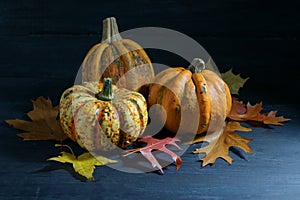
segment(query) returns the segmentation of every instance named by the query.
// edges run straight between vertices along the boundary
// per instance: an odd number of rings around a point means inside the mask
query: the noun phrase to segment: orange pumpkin
[[[123,39],[119,33],[115,17],[110,17],[103,20],[103,28],[102,41],[91,48],[87,54],[82,64],[82,81],[87,82],[103,80],[103,78],[112,78],[113,84],[117,84],[119,88],[125,88],[131,90],[136,91],[143,85],[152,81],[154,77],[154,71],[149,57],[140,45],[133,41],[128,39]],[[128,72],[133,69],[135,70],[132,74],[128,73],[126,78],[120,79],[122,77]]]
[[[166,116],[165,128],[176,133],[179,128],[183,128],[183,131],[188,132],[192,131],[193,124],[197,124],[196,129],[198,134],[202,133],[208,130],[211,120],[226,120],[226,115],[230,112],[231,106],[231,95],[227,84],[213,71],[205,69],[205,64],[200,58],[195,58],[190,66],[186,69],[182,67],[172,68],[164,70],[157,74],[152,85],[150,84],[148,100],[149,106],[156,104],[163,106]],[[182,116],[182,113],[191,113],[186,116]]]
[[[65,134],[74,141],[76,141],[80,146],[89,150],[105,150],[114,148],[114,145],[124,148],[132,144],[144,131],[147,124],[148,117],[146,101],[142,95],[136,92],[130,91],[126,89],[119,89],[115,86],[112,85],[112,80],[109,78],[104,79],[104,84],[95,82],[87,82],[83,85],[75,85],[64,92],[61,97],[60,104],[60,121]]]

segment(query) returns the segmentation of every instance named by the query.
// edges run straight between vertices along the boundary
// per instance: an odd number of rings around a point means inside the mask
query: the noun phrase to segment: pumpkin
[[[148,117],[146,101],[142,95],[136,92],[130,91],[126,89],[118,89],[116,86],[112,85],[112,80],[109,78],[104,79],[104,83],[92,82],[88,82],[83,85],[76,85],[64,91],[60,100],[60,120],[64,133],[70,138],[84,148],[88,150],[106,150],[113,149],[116,145],[121,148],[124,148],[132,144],[144,131],[147,124]]]
[[[190,66],[186,69],[182,67],[169,68],[158,73],[152,84],[150,84],[148,100],[149,106],[156,104],[160,105],[164,108],[165,118],[165,127],[172,132],[176,133],[180,126],[182,131],[189,132],[195,131],[199,134],[207,131],[211,120],[225,120],[226,116],[230,111],[231,107],[231,95],[227,84],[213,71],[205,69],[205,64],[200,58],[195,58]],[[182,113],[187,113],[184,117]],[[194,124],[196,124],[196,129],[194,125]]]
[[[103,78],[112,78],[113,84],[117,84],[119,88],[126,88],[130,90],[136,91],[145,84],[151,82],[154,77],[154,71],[149,57],[140,45],[133,41],[128,39],[123,39],[119,33],[115,17],[110,17],[103,20],[103,28],[102,41],[91,48],[88,52],[82,64],[82,82],[103,81]],[[128,77],[122,78],[126,72]],[[134,69],[131,74],[127,72]]]

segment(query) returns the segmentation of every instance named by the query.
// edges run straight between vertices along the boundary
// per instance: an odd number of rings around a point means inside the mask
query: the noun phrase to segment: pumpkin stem
[[[101,91],[95,95],[96,98],[103,101],[111,101],[114,97],[114,95],[112,91],[112,79],[110,78],[104,78],[104,80],[103,87]]]
[[[194,58],[192,62],[188,67],[187,69],[191,71],[194,74],[199,73],[203,70],[205,69],[205,63],[202,59],[198,58]]]
[[[113,17],[110,17],[103,20],[103,27],[102,38],[101,42],[105,42],[105,41],[109,43],[116,42],[114,41],[122,40],[122,38],[120,34],[119,33],[118,27],[116,21],[117,20]]]

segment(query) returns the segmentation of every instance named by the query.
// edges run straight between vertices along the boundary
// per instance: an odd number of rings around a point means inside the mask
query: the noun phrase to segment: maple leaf
[[[241,126],[239,122],[230,121],[226,125],[220,132],[215,132],[205,136],[201,136],[195,139],[192,143],[203,142],[208,142],[208,145],[204,147],[195,150],[193,153],[197,154],[204,153],[206,154],[204,158],[202,158],[202,167],[203,167],[209,164],[214,164],[217,158],[222,158],[230,164],[232,164],[232,159],[229,155],[229,148],[233,146],[237,147],[248,153],[252,153],[252,149],[248,144],[252,139],[243,138],[234,131],[243,131],[247,132],[251,131],[251,129]]]
[[[224,73],[221,73],[221,75],[222,79],[226,82],[230,90],[231,94],[238,94],[240,88],[242,88],[245,83],[249,78],[250,77],[243,79],[240,75],[240,74],[235,75],[232,71],[232,69],[230,69],[230,70]]]
[[[139,142],[143,142],[148,144],[144,147],[135,149],[127,150],[125,151],[130,153],[127,154],[123,156],[128,156],[128,155],[136,152],[140,152],[152,165],[153,168],[157,167],[161,172],[162,174],[163,172],[162,168],[161,166],[157,160],[151,152],[154,150],[158,150],[166,153],[170,155],[175,162],[176,164],[176,169],[177,171],[180,167],[182,163],[182,159],[176,154],[170,150],[166,148],[166,144],[172,145],[176,147],[181,150],[181,148],[175,143],[180,140],[176,138],[172,138],[168,137],[160,140],[161,139],[156,139],[150,136],[148,136],[138,140]]]
[[[53,107],[51,100],[43,97],[37,97],[36,101],[32,101],[33,103],[33,110],[27,113],[27,116],[33,121],[19,120],[21,119],[10,120],[6,120],[7,123],[11,125],[15,128],[21,130],[26,131],[25,133],[21,133],[17,135],[25,140],[49,140],[62,141],[68,138],[64,133],[57,118],[59,111],[58,106]]]
[[[101,156],[97,156],[95,157],[88,152],[86,152],[77,157],[74,154],[65,152],[61,152],[61,156],[49,158],[48,161],[55,161],[63,163],[70,163],[72,164],[75,171],[79,174],[85,177],[89,180],[91,181],[95,181],[94,177],[92,175],[96,166],[107,165],[107,164],[116,163],[117,161],[109,159],[105,157]]]
[[[285,118],[282,116],[278,117],[276,116],[277,112],[278,111],[269,111],[271,112],[261,114],[262,109],[262,102],[253,106],[248,102],[247,105],[246,105],[241,102],[236,101],[238,100],[234,100],[232,106],[231,110],[228,116],[230,119],[238,121],[256,121],[261,122],[265,124],[276,125],[282,125],[282,122],[289,121],[290,119]]]

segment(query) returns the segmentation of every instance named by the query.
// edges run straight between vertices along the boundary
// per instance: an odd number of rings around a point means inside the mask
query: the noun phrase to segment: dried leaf
[[[282,125],[282,121],[283,122],[291,120],[283,117],[284,116],[276,117],[277,111],[271,111],[268,113],[259,114],[256,119],[250,119],[256,121],[261,121],[265,124],[278,125]]]
[[[291,120],[283,117],[284,116],[276,117],[277,111],[269,111],[271,112],[261,114],[262,106],[262,102],[253,106],[249,103],[246,105],[242,103],[235,100],[234,99],[232,106],[231,111],[228,116],[230,119],[238,121],[256,121],[261,122],[265,124],[278,125],[282,125],[282,121],[283,122]]]
[[[23,133],[17,135],[25,140],[49,140],[62,141],[68,138],[64,133],[57,118],[59,111],[58,106],[54,107],[53,108],[52,103],[49,98],[47,99],[43,97],[38,97],[36,101],[32,101],[33,103],[33,110],[27,113],[28,117],[33,121],[19,120],[21,119],[11,120],[6,120],[7,123],[11,125],[15,128],[20,130],[27,131]]]
[[[206,67],[206,69],[211,69],[209,70],[215,71],[215,70],[212,59],[210,58],[212,57],[209,57],[205,65]]]
[[[227,122],[226,126],[227,130],[236,131],[249,132],[253,130],[250,128],[245,127],[241,126],[240,122],[232,121],[228,121],[230,122]]]
[[[230,112],[228,115],[229,118],[233,120],[240,121],[246,121],[257,117],[260,112],[261,112],[262,108],[262,102],[253,106],[252,106],[248,101],[247,106],[241,102],[233,101],[232,107]],[[243,108],[245,109],[240,109]]]
[[[235,75],[232,71],[232,69],[230,69],[230,70],[224,73],[221,73],[221,75],[222,79],[226,82],[230,90],[231,94],[238,94],[240,88],[242,88],[245,83],[249,78],[250,77],[243,79],[240,75],[240,74]]]
[[[88,152],[84,153],[77,157],[74,155],[70,153],[65,152],[61,152],[61,156],[49,158],[48,160],[51,161],[55,161],[63,163],[70,163],[72,164],[75,171],[79,174],[85,177],[91,181],[95,180],[93,176],[92,175],[96,166],[106,165],[112,163],[116,163],[117,161],[106,158],[102,156],[99,156],[95,157]]]
[[[233,146],[235,146],[241,149],[246,152],[251,153],[252,153],[252,149],[251,148],[248,144],[252,139],[248,139],[242,137],[233,131],[245,131],[247,132],[252,130],[245,127],[242,127],[239,122],[228,122],[223,130],[221,134],[217,132],[212,133],[209,135],[205,136],[201,136],[197,138],[193,141],[193,143],[200,142],[208,142],[208,145],[204,147],[195,150],[193,153],[197,154],[204,153],[206,154],[204,158],[200,159],[204,162],[202,162],[202,167],[206,166],[206,165],[215,163],[216,159],[218,158],[222,158],[231,164],[232,163],[232,159],[229,155],[229,148]]]
[[[176,169],[177,171],[180,167],[182,163],[182,159],[176,154],[170,150],[166,148],[166,144],[172,145],[178,148],[178,149],[182,149],[175,143],[180,140],[173,138],[168,137],[161,140],[153,138],[154,137],[148,136],[139,140],[139,142],[143,142],[148,144],[145,147],[141,148],[133,149],[125,151],[130,153],[127,154],[123,156],[126,156],[132,153],[139,152],[151,163],[154,168],[156,167],[163,173],[162,167],[161,166],[158,162],[157,160],[151,152],[154,150],[157,150],[162,151],[170,155],[175,162],[176,164]]]

